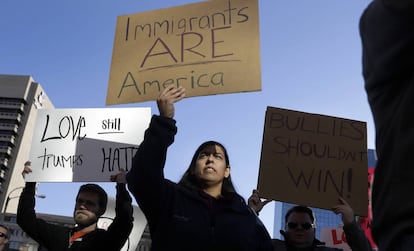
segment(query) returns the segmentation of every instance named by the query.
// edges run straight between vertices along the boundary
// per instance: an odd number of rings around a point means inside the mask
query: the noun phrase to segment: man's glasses
[[[7,235],[1,232],[0,233],[0,237],[2,238],[6,238],[7,240]]]
[[[297,229],[299,225],[300,225],[302,229],[307,230],[312,229],[310,228],[314,228],[314,224],[308,223],[301,223],[301,224],[294,222],[288,222],[286,225],[289,229],[294,230],[292,229]]]

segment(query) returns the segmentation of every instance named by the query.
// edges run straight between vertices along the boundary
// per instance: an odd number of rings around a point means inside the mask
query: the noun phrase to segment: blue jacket
[[[172,144],[177,131],[175,120],[153,115],[149,128],[145,131],[145,137],[134,158],[133,166],[127,175],[128,187],[145,215],[148,221],[152,242],[152,250],[187,250],[196,251],[213,250],[217,251],[224,250],[241,251],[272,250],[271,239],[263,224],[250,209],[243,198],[236,193],[230,194],[221,199],[215,199],[200,191],[194,191],[165,179],[163,170],[168,146]]]

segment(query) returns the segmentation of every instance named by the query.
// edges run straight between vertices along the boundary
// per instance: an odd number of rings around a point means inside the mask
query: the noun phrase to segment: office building
[[[0,199],[2,212],[16,213],[17,199],[12,199],[20,194],[20,190],[24,185],[21,173],[25,161],[29,159],[31,141],[35,124],[36,114],[37,109],[46,108],[53,108],[53,105],[40,85],[30,76],[6,75],[0,75],[0,170]]]
[[[8,215],[15,215],[17,208],[18,199],[24,184],[21,174],[24,164],[29,158],[31,141],[35,124],[36,114],[37,109],[48,108],[53,108],[53,105],[40,85],[31,76],[11,75],[0,75],[0,195],[1,221],[11,228],[12,237],[10,241],[10,250],[18,250],[22,248],[25,250],[35,250],[36,244],[32,241],[28,240],[15,223],[15,218]],[[24,240],[27,240],[24,244]]]

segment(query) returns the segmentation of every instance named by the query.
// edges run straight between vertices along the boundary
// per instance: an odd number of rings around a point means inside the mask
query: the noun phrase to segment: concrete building
[[[31,76],[9,75],[0,75],[0,194],[1,222],[10,227],[11,231],[10,250],[37,250],[37,243],[30,239],[20,230],[15,221],[15,215],[17,208],[18,200],[21,190],[24,186],[24,181],[21,174],[24,164],[29,158],[31,141],[35,124],[36,114],[38,109],[54,107],[39,83],[36,82]]]
[[[2,213],[15,213],[18,200],[14,199],[19,195],[24,184],[21,174],[25,161],[29,160],[30,148],[35,122],[37,109],[46,108],[53,108],[53,105],[40,85],[30,76],[4,75],[0,75],[0,173],[0,198]]]

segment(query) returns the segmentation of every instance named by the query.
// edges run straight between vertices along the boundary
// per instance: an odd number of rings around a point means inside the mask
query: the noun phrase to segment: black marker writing
[[[46,115],[46,123],[42,136],[41,142],[44,142],[50,140],[58,140],[63,139],[70,135],[71,133],[72,138],[71,138],[73,142],[77,137],[80,141],[81,140],[86,137],[86,133],[82,135],[81,129],[86,127],[86,122],[84,117],[82,116],[81,115],[77,121],[76,127],[75,125],[75,121],[73,117],[71,116],[65,116],[60,120],[57,134],[51,134],[56,136],[47,136],[48,132],[49,122],[49,115]]]

